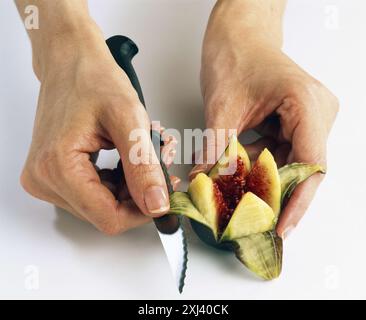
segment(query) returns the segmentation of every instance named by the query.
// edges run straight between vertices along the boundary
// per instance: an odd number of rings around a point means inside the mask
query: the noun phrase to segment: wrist
[[[92,19],[89,14],[86,1],[82,0],[78,1],[70,0],[43,2],[34,0],[39,8],[39,29],[34,29],[28,31],[31,40],[33,53],[33,63],[34,71],[40,80],[48,69],[67,63],[81,53],[80,50],[91,51],[98,47],[101,48],[105,47],[104,38],[101,31]],[[17,3],[20,13],[24,12],[24,6],[28,4],[28,1],[18,0]]]
[[[101,31],[93,21],[85,19],[86,20],[78,21],[78,24],[73,26],[68,26],[58,30],[49,30],[43,33],[36,38],[32,38],[33,60],[33,67],[37,76],[41,81],[50,70],[61,69],[66,65],[71,63],[81,56],[83,57],[94,52],[105,51],[105,41]]]
[[[255,42],[262,43],[267,43],[280,49],[282,46],[282,22],[286,1],[284,0],[218,0],[211,14],[206,34],[206,40],[215,39],[240,43],[251,43]]]

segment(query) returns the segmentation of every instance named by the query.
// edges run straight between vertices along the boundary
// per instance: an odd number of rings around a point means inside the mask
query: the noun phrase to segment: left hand
[[[280,46],[272,40],[237,28],[214,17],[209,23],[203,47],[201,82],[205,108],[206,127],[213,129],[236,129],[239,134],[249,129],[255,129],[264,137],[252,145],[246,147],[252,159],[256,159],[259,154],[266,146],[272,151],[279,166],[294,162],[317,163],[326,165],[326,149],[327,139],[338,110],[338,101],[328,89],[302,69],[280,50]],[[316,175],[297,188],[280,218],[276,231],[282,237],[297,225],[310,203],[322,178],[321,175]],[[207,157],[207,149],[215,148],[223,151],[227,142],[219,146],[216,141],[207,144],[204,153]],[[198,165],[191,171],[191,179],[198,173],[209,169],[208,165]]]

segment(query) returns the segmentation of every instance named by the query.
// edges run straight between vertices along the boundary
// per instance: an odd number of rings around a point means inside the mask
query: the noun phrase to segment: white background
[[[25,194],[19,185],[18,179],[30,141],[37,98],[38,84],[32,72],[30,46],[12,0],[1,0],[0,5],[0,196],[0,298],[191,298],[243,299],[256,298],[366,298],[365,288],[366,252],[365,248],[366,212],[365,208],[366,192],[365,155],[366,85],[365,81],[366,67],[366,2],[362,0],[290,0],[285,19],[285,51],[297,62],[329,87],[341,100],[341,111],[329,141],[329,174],[302,223],[285,244],[284,270],[281,279],[267,283],[258,280],[248,273],[233,256],[207,248],[191,235],[188,279],[184,294],[178,295],[164,253],[154,228],[150,225],[114,238],[108,238],[87,225],[45,203],[36,200]],[[201,40],[213,0],[92,0],[90,4],[92,14],[104,31],[106,37],[122,33],[130,36],[139,44],[141,51],[135,62],[141,80],[152,119],[161,121],[169,127],[182,128],[203,127],[202,107],[198,81]],[[35,266],[39,271],[39,290],[29,290],[29,266]],[[103,162],[112,166],[115,155],[103,155]],[[338,11],[338,28],[333,25],[330,14]],[[189,168],[180,168],[177,172],[183,176]]]

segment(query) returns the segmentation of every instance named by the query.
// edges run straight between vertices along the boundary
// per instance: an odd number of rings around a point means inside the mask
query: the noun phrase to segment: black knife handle
[[[139,51],[137,46],[130,38],[123,36],[115,36],[108,39],[106,42],[116,62],[124,71],[130,80],[137,93],[142,104],[146,107],[142,89],[138,77],[132,64],[132,60]],[[179,221],[178,216],[168,215],[160,218],[154,219],[154,221],[159,231],[166,234],[174,233],[179,227]],[[161,139],[160,133],[152,131],[151,136],[155,151],[157,155],[160,155]],[[160,163],[164,174],[169,194],[173,193],[173,190],[169,175],[166,167],[160,158]]]
[[[137,75],[132,64],[132,60],[139,51],[138,47],[132,40],[127,37],[123,36],[116,36],[109,38],[106,42],[114,58],[118,65],[122,68],[129,78],[138,95],[141,102],[146,108],[145,102],[141,86]]]

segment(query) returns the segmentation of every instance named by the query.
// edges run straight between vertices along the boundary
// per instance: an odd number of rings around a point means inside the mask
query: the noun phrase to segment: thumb
[[[128,113],[122,111],[125,107],[120,108],[122,112],[114,113],[107,123],[107,129],[118,151],[121,158],[124,173],[129,193],[136,204],[145,215],[153,217],[158,217],[163,215],[168,212],[170,208],[168,192],[163,172],[153,146],[150,136],[150,122],[143,106],[138,102],[131,108],[132,112]]]

